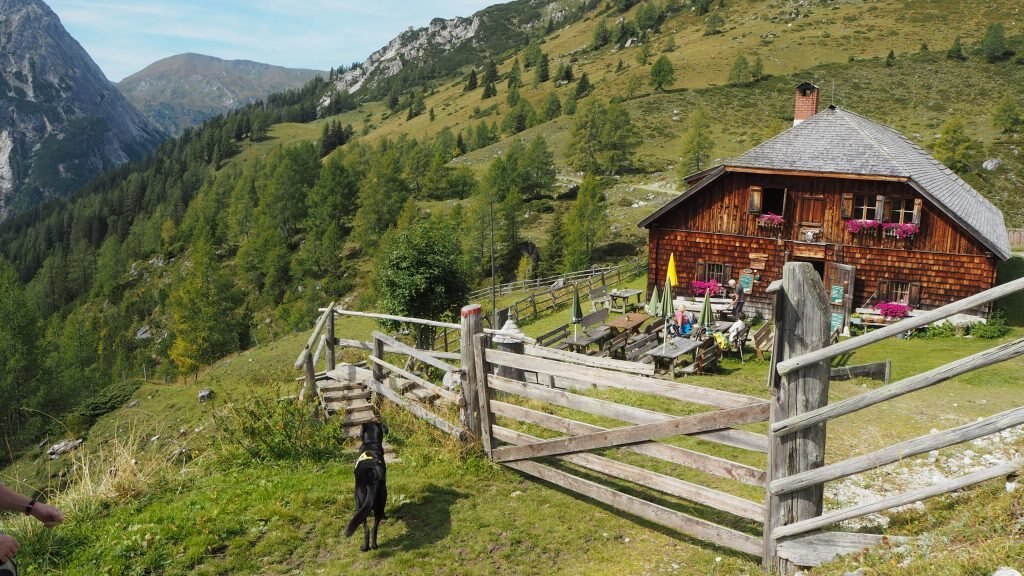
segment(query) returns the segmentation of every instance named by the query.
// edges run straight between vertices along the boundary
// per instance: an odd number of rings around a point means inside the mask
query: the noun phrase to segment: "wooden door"
[[[849,319],[853,309],[853,293],[855,278],[855,267],[851,265],[845,265],[832,262],[825,262],[824,284],[831,314],[831,331],[835,330],[837,326],[845,331],[849,324]]]
[[[808,227],[822,227],[824,222],[825,204],[825,199],[823,195],[810,193],[803,193],[800,198],[799,217],[800,225]]]

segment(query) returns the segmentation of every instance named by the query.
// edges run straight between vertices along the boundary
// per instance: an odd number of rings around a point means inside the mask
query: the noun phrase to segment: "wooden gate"
[[[579,357],[586,365],[534,356],[489,349],[486,336],[478,336],[476,373],[488,375],[479,381],[481,436],[485,451],[496,462],[586,496],[623,511],[698,538],[756,556],[762,555],[764,503],[628,463],[630,452],[735,481],[736,485],[765,486],[764,469],[699,452],[701,442],[681,441],[682,436],[722,444],[752,452],[746,459],[763,461],[768,439],[763,435],[733,427],[767,421],[770,404],[754,397],[661,380],[593,366],[596,359],[564,352],[565,358]],[[605,479],[622,480],[731,515],[735,519],[718,523],[619,491],[603,483]],[[659,412],[602,399],[597,388],[627,390],[674,407],[677,413]],[[609,428],[569,417],[570,410],[629,424],[621,427]],[[523,375],[522,381],[493,375],[492,365],[503,366]],[[555,437],[541,438],[525,432],[523,424],[552,431]],[[598,480],[581,477],[575,470],[598,474]],[[566,389],[549,386],[548,382],[577,387]],[[623,361],[600,359],[607,366]],[[538,403],[544,404],[544,411],[536,409]]]

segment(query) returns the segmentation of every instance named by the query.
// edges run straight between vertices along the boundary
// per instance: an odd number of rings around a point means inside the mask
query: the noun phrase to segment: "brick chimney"
[[[817,86],[809,82],[804,82],[796,87],[795,96],[795,108],[793,125],[795,126],[805,120],[813,116],[818,112],[819,95],[819,90]]]

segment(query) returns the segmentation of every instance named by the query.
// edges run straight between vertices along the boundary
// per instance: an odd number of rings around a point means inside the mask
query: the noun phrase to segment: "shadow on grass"
[[[424,493],[414,501],[404,503],[390,514],[390,518],[402,521],[407,529],[400,537],[382,544],[379,555],[386,558],[394,553],[415,550],[429,546],[447,537],[451,529],[451,507],[459,500],[470,495],[430,483]]]

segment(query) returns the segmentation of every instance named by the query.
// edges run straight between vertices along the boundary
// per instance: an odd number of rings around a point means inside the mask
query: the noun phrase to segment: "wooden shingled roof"
[[[699,181],[687,191],[644,219],[639,225],[644,228],[726,172],[759,172],[804,173],[809,176],[860,177],[905,181],[975,237],[1003,261],[1011,256],[1008,237],[1001,211],[948,168],[901,134],[889,127],[838,107],[831,106],[812,117],[726,163],[694,175]]]

